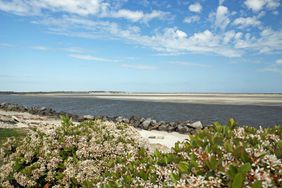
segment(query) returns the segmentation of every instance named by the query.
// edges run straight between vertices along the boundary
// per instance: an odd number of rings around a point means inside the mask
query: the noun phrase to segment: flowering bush
[[[62,117],[62,126],[58,127],[51,126],[32,130],[19,146],[15,147],[13,140],[9,140],[1,150],[0,157],[3,163],[0,169],[0,184],[4,187],[93,187],[151,187],[155,186],[164,187],[232,187],[236,188],[243,187],[282,187],[282,165],[281,161],[282,155],[282,131],[279,126],[263,129],[257,129],[250,127],[237,127],[235,122],[232,118],[226,126],[216,123],[211,127],[198,131],[193,135],[188,135],[186,142],[176,143],[170,152],[151,151],[149,145],[140,138],[136,130],[125,124],[115,124],[111,122],[93,121],[86,121],[78,125],[72,123],[68,117]]]

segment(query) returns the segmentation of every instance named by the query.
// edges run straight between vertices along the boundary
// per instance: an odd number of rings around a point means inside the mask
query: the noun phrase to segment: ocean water
[[[257,127],[259,126],[268,127],[278,124],[282,125],[282,106],[266,106],[244,105],[227,105],[205,104],[170,103],[158,102],[129,101],[121,100],[99,99],[94,98],[70,97],[27,96],[19,95],[0,95],[0,103],[5,102],[14,103],[29,106],[43,106],[55,109],[57,111],[62,111],[80,115],[104,115],[112,117],[115,116],[121,116],[128,117],[132,116],[141,117],[149,117],[157,120],[172,121],[190,120],[195,121],[200,120],[206,125],[216,121],[226,123],[228,119],[232,117],[235,118],[240,125],[251,125]]]

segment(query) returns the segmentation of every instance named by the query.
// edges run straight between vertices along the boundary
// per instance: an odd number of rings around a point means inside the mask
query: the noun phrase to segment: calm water
[[[177,121],[180,120],[200,120],[205,124],[209,124],[215,121],[226,122],[230,117],[234,117],[242,125],[264,126],[264,127],[278,124],[282,125],[282,107],[278,106],[265,106],[239,105],[225,105],[203,104],[188,104],[172,103],[150,102],[129,101],[119,100],[98,99],[88,98],[48,97],[20,96],[12,95],[0,95],[0,103],[7,102],[20,104],[28,106],[43,106],[55,109],[57,111],[62,111],[82,115],[90,114],[91,115],[96,115],[119,116],[129,117],[133,115],[139,117],[150,117],[159,120]]]

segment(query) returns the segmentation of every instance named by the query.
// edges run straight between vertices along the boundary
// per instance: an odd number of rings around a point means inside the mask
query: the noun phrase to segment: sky
[[[196,92],[271,93],[282,92],[282,1],[276,0],[137,0],[0,0],[0,91],[85,91],[110,90],[136,92]]]

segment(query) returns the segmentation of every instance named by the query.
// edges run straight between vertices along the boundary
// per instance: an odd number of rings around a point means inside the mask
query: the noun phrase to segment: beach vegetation
[[[52,126],[38,127],[30,131],[26,137],[20,143],[14,144],[15,139],[10,139],[1,146],[0,155],[2,162],[0,169],[0,187],[102,187],[151,187],[155,186],[164,187],[228,187],[233,188],[248,187],[252,188],[267,187],[282,187],[282,140],[282,130],[280,126],[269,128],[239,127],[234,119],[230,119],[226,126],[216,122],[210,127],[197,131],[192,135],[187,135],[187,140],[176,143],[169,153],[151,149],[149,144],[140,137],[135,129],[125,123],[116,123],[98,120],[94,121],[85,121],[79,124],[72,123],[71,118],[62,116],[62,126]]]

